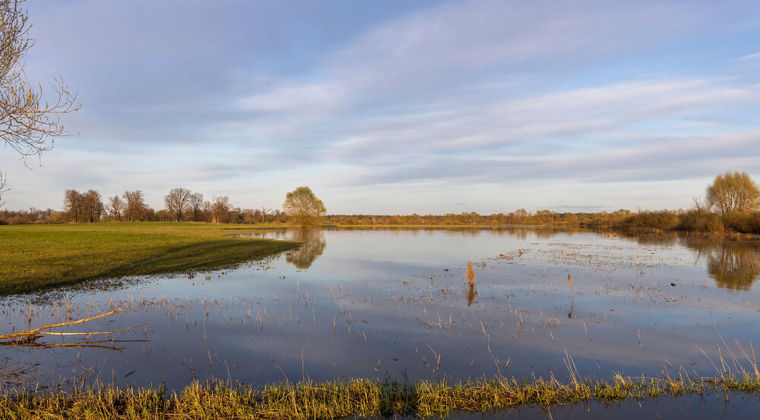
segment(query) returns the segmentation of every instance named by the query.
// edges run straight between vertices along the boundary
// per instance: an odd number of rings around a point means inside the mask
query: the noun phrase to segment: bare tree
[[[185,188],[173,188],[165,197],[165,205],[166,209],[169,214],[171,219],[177,221],[182,221],[185,212],[189,209],[190,199],[192,195],[191,191]]]
[[[216,197],[212,205],[212,221],[215,223],[230,223],[230,211],[232,207],[228,196],[222,196],[220,197]]]
[[[204,215],[203,221],[204,221],[208,223],[212,222],[212,206],[211,202],[207,201],[206,200],[203,204],[203,217]]]
[[[267,208],[262,206],[262,207],[259,214],[259,209],[258,211],[257,209],[257,215],[258,213],[260,217],[260,218],[259,222],[264,223],[268,214],[268,210]]]
[[[53,101],[49,102],[43,99],[45,95],[41,84],[32,84],[26,76],[22,59],[35,42],[30,38],[27,12],[22,7],[23,0],[0,0],[0,136],[3,142],[25,157],[39,154],[52,148],[54,137],[66,134],[59,116],[79,110],[82,106],[77,97],[60,78],[47,82],[53,92]]]
[[[125,203],[118,195],[114,195],[108,199],[108,203],[107,210],[111,218],[117,221],[121,220],[122,213],[125,207]]]
[[[204,203],[203,199],[203,195],[199,193],[195,193],[190,196],[190,206],[193,216],[192,215],[193,221],[204,221],[203,209],[203,205]]]
[[[90,190],[85,193],[80,193],[75,190],[66,190],[64,200],[64,208],[68,221],[79,223],[90,223],[99,221],[104,209],[100,194],[94,190]]]
[[[127,221],[139,221],[144,219],[147,211],[147,207],[145,203],[143,194],[141,190],[137,190],[133,191],[125,191],[123,195],[125,203],[124,216]]]
[[[64,212],[66,215],[66,219],[70,222],[80,222],[83,218],[83,213],[84,213],[82,204],[82,194],[75,190],[66,190],[64,197]]]
[[[100,194],[96,191],[91,189],[82,195],[83,222],[91,223],[99,221],[104,211],[104,206]]]

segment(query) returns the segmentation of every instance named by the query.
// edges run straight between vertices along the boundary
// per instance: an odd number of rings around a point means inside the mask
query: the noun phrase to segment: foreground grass
[[[70,392],[37,393],[30,391],[7,393],[0,398],[0,417],[5,418],[107,418],[112,419],[161,418],[326,418],[413,415],[421,417],[447,414],[453,411],[477,412],[533,405],[544,407],[590,401],[614,402],[630,398],[641,399],[713,392],[760,393],[760,379],[754,377],[732,378],[618,378],[608,381],[560,383],[556,379],[525,382],[505,378],[453,384],[422,381],[413,385],[357,379],[343,382],[284,384],[257,388],[241,386],[232,387],[222,383],[192,384],[179,393],[166,394],[160,389],[141,389],[105,387]]]
[[[92,279],[123,276],[186,272],[227,267],[295,247],[296,243],[244,238],[234,238],[229,236],[252,227],[241,225],[221,225],[186,223],[97,223],[70,225],[30,225],[0,226],[0,294],[21,293],[78,283]]]

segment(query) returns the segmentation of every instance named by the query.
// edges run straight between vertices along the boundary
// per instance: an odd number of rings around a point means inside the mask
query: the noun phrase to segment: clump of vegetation
[[[62,392],[38,393],[31,391],[0,395],[0,416],[7,418],[47,417],[56,418],[99,418],[118,419],[179,417],[184,418],[332,418],[407,415],[422,417],[445,415],[455,411],[479,412],[533,405],[544,407],[590,401],[612,402],[630,398],[641,399],[713,392],[760,392],[760,379],[748,376],[736,378],[625,378],[619,375],[609,381],[578,381],[573,375],[568,383],[563,383],[554,378],[523,382],[502,377],[471,382],[422,381],[412,384],[362,379],[318,383],[309,381],[296,384],[288,383],[261,387],[235,386],[219,382],[205,384],[193,383],[180,392],[167,394],[163,389],[99,387],[76,390],[70,393]]]
[[[710,212],[697,204],[696,208],[687,211],[680,215],[680,222],[678,226],[678,230],[690,232],[709,233],[721,233],[725,231],[725,226],[723,223],[723,218],[718,214]]]
[[[729,172],[717,176],[711,185],[707,187],[705,202],[695,199],[693,209],[675,212],[666,210],[658,211],[641,212],[627,216],[615,222],[613,227],[628,230],[653,230],[657,231],[676,230],[692,232],[722,234],[726,232],[749,233],[760,233],[760,214],[757,209],[760,204],[760,189],[749,176],[746,172]]]
[[[476,276],[473,269],[473,263],[469,260],[467,270],[465,274],[468,279],[468,280],[470,287],[471,287],[475,286],[476,280]]]
[[[680,217],[674,212],[664,210],[662,211],[646,211],[633,214],[615,223],[614,227],[622,229],[637,230],[672,230],[676,228],[680,225]]]

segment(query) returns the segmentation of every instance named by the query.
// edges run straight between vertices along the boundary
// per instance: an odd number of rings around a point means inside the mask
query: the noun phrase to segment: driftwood
[[[147,342],[147,340],[100,340],[71,343],[45,344],[36,341],[43,336],[80,336],[87,337],[95,335],[105,335],[112,334],[131,329],[142,327],[148,324],[143,324],[131,326],[109,331],[62,332],[46,331],[50,329],[85,323],[91,321],[125,311],[119,307],[118,309],[99,315],[74,321],[55,324],[45,325],[34,329],[21,331],[14,333],[0,335],[0,346],[7,345],[37,347],[43,348],[64,347],[81,347],[102,348],[121,351],[123,347],[116,347],[112,345],[105,345],[120,342]]]

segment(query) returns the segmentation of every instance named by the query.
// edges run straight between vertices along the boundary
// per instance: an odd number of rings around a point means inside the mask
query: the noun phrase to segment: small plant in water
[[[473,264],[470,260],[470,262],[468,262],[468,268],[465,275],[468,278],[469,284],[471,287],[475,285],[476,281],[476,277],[473,268]]]

